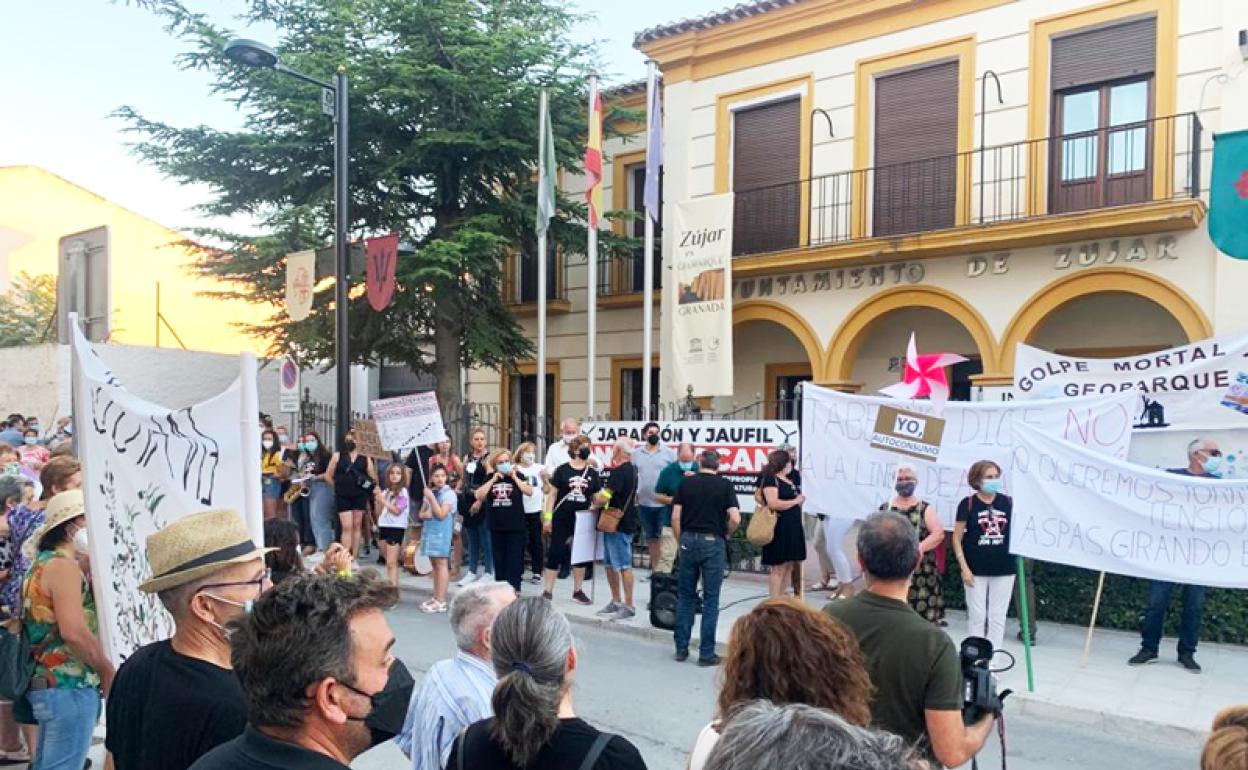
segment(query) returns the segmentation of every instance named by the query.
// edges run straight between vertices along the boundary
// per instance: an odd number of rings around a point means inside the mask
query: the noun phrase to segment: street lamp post
[[[347,241],[348,211],[349,128],[348,81],[345,68],[339,66],[333,83],[308,76],[280,62],[275,50],[259,42],[245,39],[234,39],[225,46],[225,55],[233,61],[249,67],[273,69],[326,90],[333,95],[334,141],[333,182],[334,196],[335,308],[336,432],[335,442],[340,441],[350,427],[350,399],[348,313],[349,245]]]

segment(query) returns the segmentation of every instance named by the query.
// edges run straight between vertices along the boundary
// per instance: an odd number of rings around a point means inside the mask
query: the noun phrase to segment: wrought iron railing
[[[632,254],[617,256],[601,255],[598,260],[597,281],[599,296],[617,296],[638,293],[644,290],[644,260],[642,250]],[[662,263],[661,250],[657,241],[654,253],[653,288],[657,291],[661,289],[662,281]]]
[[[514,305],[535,303],[539,297],[538,282],[538,264],[534,259],[520,255],[512,255],[505,261],[502,290],[505,304]],[[546,296],[548,301],[555,300],[566,300],[568,296],[567,285],[567,258],[561,253],[555,253],[548,263]]]
[[[1196,113],[1183,113],[1094,130],[1018,142],[912,162],[840,172],[734,193],[734,256],[743,256],[871,238],[896,236],[1164,200],[1199,197],[1201,191],[1202,127]]]

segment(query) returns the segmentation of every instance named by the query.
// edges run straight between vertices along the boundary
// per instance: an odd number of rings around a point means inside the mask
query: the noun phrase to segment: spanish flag
[[[584,159],[587,181],[585,194],[588,205],[589,225],[592,229],[598,227],[602,209],[602,115],[603,108],[601,94],[597,85],[597,78],[592,78],[590,87],[588,116],[589,114],[588,137]]]

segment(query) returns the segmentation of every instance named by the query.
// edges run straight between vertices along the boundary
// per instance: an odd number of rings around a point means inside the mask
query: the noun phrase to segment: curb
[[[1005,715],[1023,714],[1047,721],[1053,721],[1093,728],[1113,735],[1134,738],[1150,743],[1185,746],[1199,749],[1208,734],[1206,730],[1151,720],[1146,718],[1121,714],[1090,707],[1064,704],[1041,695],[1024,691],[1015,691],[1008,702]]]
[[[673,644],[672,632],[663,630],[649,625],[647,613],[639,609],[635,624],[627,624],[594,617],[587,617],[564,611],[565,617],[574,625],[605,630],[622,635],[660,643]],[[399,591],[425,597],[432,596],[432,590],[423,587],[406,585],[401,581]],[[726,651],[726,643],[717,641],[716,654],[723,656]],[[700,636],[693,634],[690,641],[691,650],[696,649]]]

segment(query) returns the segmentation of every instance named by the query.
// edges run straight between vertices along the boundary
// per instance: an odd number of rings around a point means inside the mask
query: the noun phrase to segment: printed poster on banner
[[[936,460],[923,460],[872,446],[880,410],[893,410],[904,404],[907,411],[930,417],[931,403],[924,401],[899,402],[895,399],[847,394],[806,383],[802,389],[802,481],[807,501],[804,510],[837,518],[863,519],[891,497],[897,464],[910,464],[919,472],[918,495],[934,506],[948,530],[952,528],[957,503],[972,492],[965,482],[967,469],[977,460],[991,460],[1003,467],[1005,491],[1010,492],[1013,481],[1010,466],[1013,438],[1010,425],[1020,422],[1110,456],[1126,457],[1131,439],[1131,394],[1116,394],[1034,402],[946,402],[942,415],[944,423]]]
[[[1011,489],[1014,499],[1010,553],[1098,571],[1169,582],[1248,589],[1248,480],[1218,480],[1174,474],[1109,457],[1027,425],[1015,424]]]
[[[170,637],[174,623],[155,595],[140,592],[137,587],[151,576],[145,555],[146,537],[191,513],[222,507],[242,512],[256,544],[263,543],[259,458],[260,442],[256,419],[258,398],[253,358],[250,377],[240,376],[220,394],[200,403],[173,409],[148,402],[130,393],[97,355],[74,322],[72,337],[74,411],[78,452],[84,462],[82,486],[86,501],[93,579],[99,623],[108,656],[118,664],[142,645]]]
[[[745,513],[754,511],[753,493],[767,461],[767,453],[785,444],[801,449],[797,421],[729,421],[710,420],[659,422],[661,443],[677,450],[680,442],[691,442],[697,452],[707,449],[716,450],[723,458],[719,472],[733,483],[740,510]],[[582,424],[582,430],[591,440],[591,450],[606,468],[610,461],[614,442],[621,437],[629,437],[640,443],[644,421],[614,421]]]
[[[942,418],[888,406],[881,406],[877,414],[870,443],[871,447],[898,453],[922,460],[934,461],[938,459],[945,422]]]
[[[282,358],[279,374],[279,412],[284,413],[298,413],[300,409],[300,369],[292,358]]]
[[[386,450],[402,451],[443,441],[447,438],[435,392],[427,391],[398,397],[371,401],[370,406],[372,417],[376,423],[381,442]]]
[[[733,395],[733,364],[731,288],[733,197],[730,193],[704,197],[680,203],[676,206],[675,243],[672,253],[672,271],[674,298],[671,342],[673,379],[682,394],[691,385],[696,397]]]
[[[1248,413],[1225,402],[1225,398],[1242,373],[1248,378],[1248,333],[1213,338],[1157,352],[1126,357],[1102,359],[1065,356],[1022,344],[1016,347],[1014,396],[1019,400],[1055,398],[1123,392],[1133,395],[1132,427],[1140,431],[1210,430],[1248,427]]]

